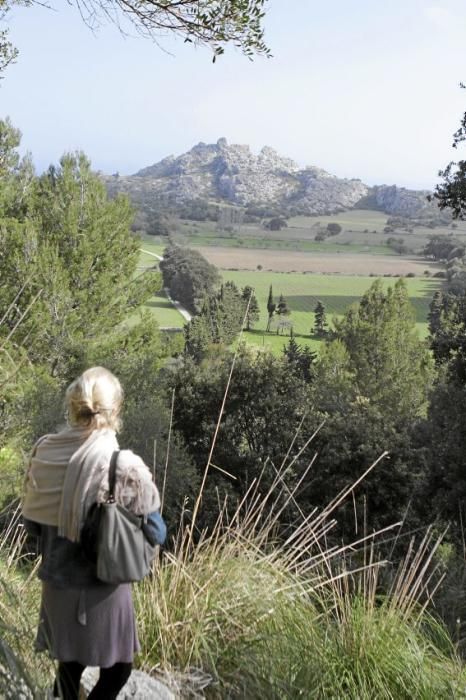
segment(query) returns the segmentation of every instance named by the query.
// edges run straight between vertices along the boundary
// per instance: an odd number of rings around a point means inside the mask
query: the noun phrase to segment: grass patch
[[[145,305],[154,315],[158,323],[161,328],[184,328],[185,320],[179,311],[170,303],[165,294],[164,291],[160,291],[149,300]]]
[[[320,242],[292,237],[287,238],[251,237],[241,234],[235,237],[221,237],[193,233],[186,242],[188,246],[207,246],[254,249],[267,249],[305,252],[342,254],[355,253],[363,253],[371,255],[396,255],[392,249],[385,245],[370,242],[364,243],[340,242]]]
[[[274,340],[267,334],[263,337],[267,323],[267,312],[266,307],[270,284],[276,299],[283,293],[291,310],[289,320],[293,322],[294,333],[309,341],[310,346],[317,343],[312,337],[310,331],[314,324],[314,309],[319,299],[323,302],[329,319],[341,317],[353,303],[357,302],[372,284],[375,278],[369,277],[334,275],[307,275],[296,273],[278,273],[262,271],[230,271],[226,270],[222,272],[224,279],[233,281],[239,288],[249,285],[254,287],[260,310],[260,318],[254,329],[254,334],[249,333],[245,334],[245,341],[255,344],[265,344],[268,338],[274,347],[280,342]],[[440,280],[416,278],[405,279],[410,300],[415,310],[417,327],[421,337],[427,336],[427,316],[432,296],[440,286]],[[395,284],[397,278],[382,278],[384,288]]]

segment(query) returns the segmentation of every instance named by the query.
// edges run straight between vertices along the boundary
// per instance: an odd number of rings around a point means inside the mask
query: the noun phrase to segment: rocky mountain
[[[428,192],[409,190],[392,186],[369,187],[358,179],[344,179],[338,178],[319,168],[310,166],[302,169],[292,160],[281,156],[267,145],[255,156],[247,145],[230,145],[224,137],[215,144],[199,143],[186,153],[178,157],[170,156],[155,164],[138,171],[135,175],[122,177],[117,175],[105,178],[110,193],[126,192],[139,207],[152,209],[176,209],[184,203],[200,199],[218,203],[241,206],[255,205],[272,207],[285,214],[318,215],[343,211],[354,207],[377,208],[389,214],[407,217],[434,217],[438,211],[436,205],[428,202],[426,198]]]

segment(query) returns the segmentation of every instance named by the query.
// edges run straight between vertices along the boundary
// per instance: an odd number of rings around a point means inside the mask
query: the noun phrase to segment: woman
[[[42,582],[42,598],[36,649],[49,651],[59,663],[53,696],[71,700],[78,698],[81,674],[86,666],[100,666],[100,680],[89,695],[89,700],[113,700],[130,676],[134,654],[139,649],[130,584],[110,585],[97,580],[95,565],[86,558],[79,542],[82,526],[90,506],[95,502],[105,502],[108,491],[108,472],[111,456],[118,446],[115,434],[120,424],[119,417],[123,395],[119,380],[103,367],[95,367],[86,371],[71,384],[66,391],[67,427],[56,434],[45,435],[36,443],[27,474],[23,510],[25,526],[29,533],[39,537],[42,559],[38,574]],[[122,450],[118,455],[115,497],[117,501],[137,514],[151,514],[160,508],[160,497],[149,470],[140,458],[128,450]]]

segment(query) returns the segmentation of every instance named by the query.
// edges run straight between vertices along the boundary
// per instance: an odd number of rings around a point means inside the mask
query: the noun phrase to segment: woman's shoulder
[[[31,452],[31,456],[35,456],[36,453],[38,449],[41,445],[44,446],[46,442],[50,437],[52,435],[47,433],[38,438],[34,444]]]

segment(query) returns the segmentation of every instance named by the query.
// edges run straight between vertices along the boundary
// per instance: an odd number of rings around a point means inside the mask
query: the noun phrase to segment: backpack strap
[[[115,450],[112,454],[110,462],[109,471],[109,490],[108,495],[107,502],[114,502],[115,500],[114,496],[116,481],[116,473],[119,450]]]

